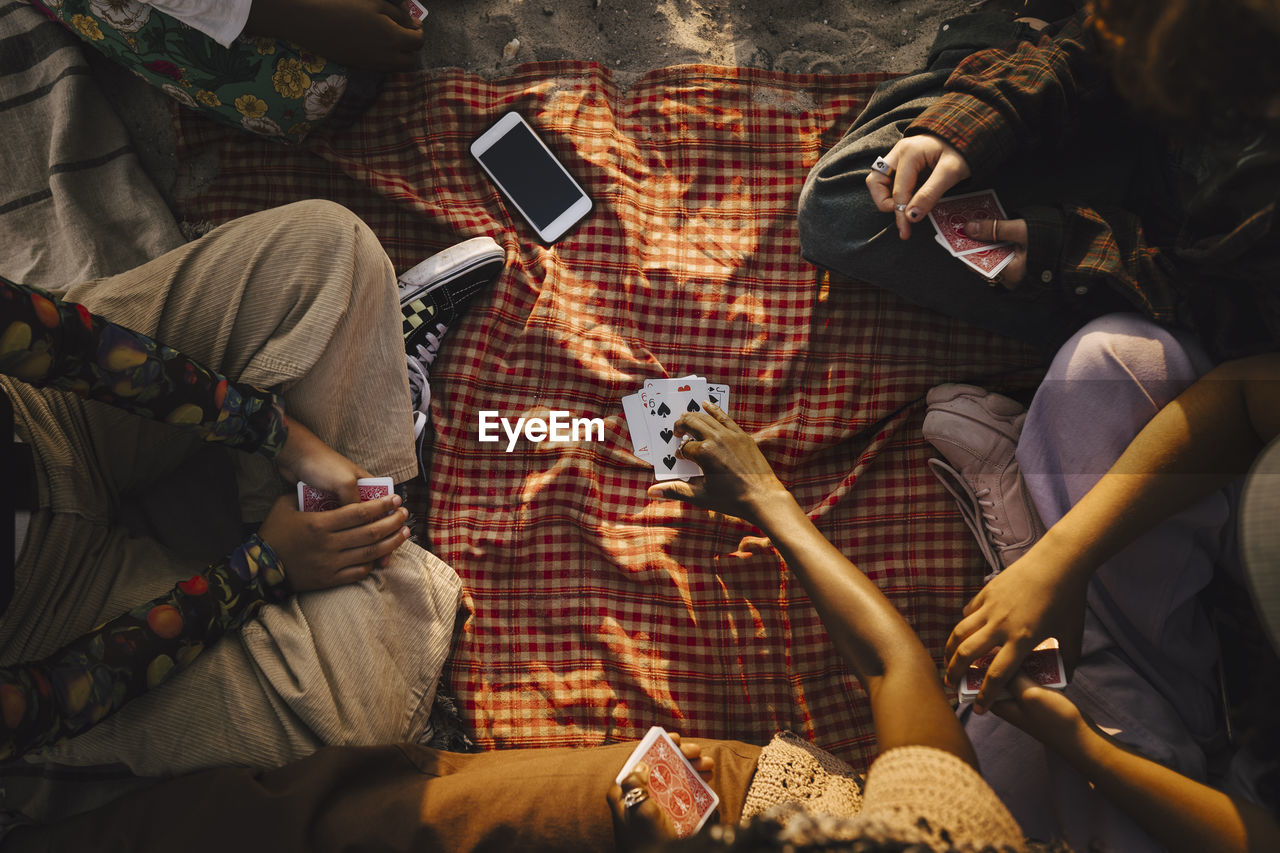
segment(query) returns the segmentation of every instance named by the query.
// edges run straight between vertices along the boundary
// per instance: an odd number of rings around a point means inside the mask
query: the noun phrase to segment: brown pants
[[[500,751],[471,755],[442,752],[414,745],[356,748],[330,747],[288,766],[260,773],[241,768],[219,769],[165,782],[59,825],[15,830],[3,848],[8,851],[81,850],[110,851],[258,851],[316,853],[359,850],[430,851],[590,851],[614,849],[612,821],[605,794],[636,744],[621,743],[600,747]],[[698,741],[716,761],[711,785],[721,797],[718,819],[722,823],[737,823],[761,747],[734,741]]]

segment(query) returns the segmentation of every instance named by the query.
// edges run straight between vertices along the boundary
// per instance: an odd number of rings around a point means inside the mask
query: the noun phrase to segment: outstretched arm
[[[904,745],[924,745],[946,750],[976,765],[976,757],[946,698],[935,664],[913,630],[875,584],[823,537],[775,475],[752,438],[717,407],[707,402],[705,411],[681,416],[675,432],[691,437],[680,453],[702,466],[705,476],[692,481],[657,484],[648,490],[651,497],[678,499],[697,506],[738,516],[764,530],[805,589],[838,651],[868,692],[881,751]]]
[[[965,608],[964,615],[947,642],[947,680],[957,682],[969,665],[996,646],[1002,646],[991,665],[975,705],[986,710],[1017,669],[1017,663],[1046,637],[1057,636],[1068,655],[1078,655],[1086,585],[1095,570],[1114,554],[1162,520],[1223,487],[1244,472],[1266,444],[1280,434],[1280,354],[1267,354],[1224,364],[1207,374],[1154,416],[1104,476],[1030,551],[990,582]]]
[[[1220,851],[1238,853],[1280,850],[1280,827],[1263,809],[1197,782],[1125,749],[1097,729],[1064,694],[1037,686],[1020,674],[1011,684],[1014,699],[996,703],[993,710],[1058,753],[1104,795],[1172,851]]]

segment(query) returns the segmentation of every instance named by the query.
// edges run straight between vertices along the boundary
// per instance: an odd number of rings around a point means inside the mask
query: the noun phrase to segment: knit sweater
[[[860,838],[890,839],[938,849],[1023,849],[1023,837],[1018,824],[974,767],[950,753],[927,746],[908,746],[891,749],[875,759],[863,784],[848,765],[788,731],[777,735],[761,754],[743,809],[743,825],[754,819],[779,822],[781,840],[799,846],[825,840],[846,840]]]

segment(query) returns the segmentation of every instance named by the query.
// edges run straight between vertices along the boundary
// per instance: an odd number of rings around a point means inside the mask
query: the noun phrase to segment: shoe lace
[[[420,474],[425,476],[424,448],[425,444],[425,429],[429,421],[430,413],[430,400],[429,369],[438,355],[442,340],[447,331],[447,326],[442,323],[437,323],[434,330],[422,330],[420,333],[423,340],[418,340],[411,350],[406,351],[406,357],[412,404],[414,411],[414,436],[416,441]]]
[[[1003,547],[1008,546],[1010,543],[1000,538],[1004,535],[1004,530],[996,525],[999,519],[994,513],[985,510],[994,509],[995,503],[990,500],[982,500],[990,494],[990,487],[973,491],[974,498],[980,507],[985,508],[981,513],[984,522],[984,526],[991,536],[991,541],[998,546]]]
[[[971,532],[982,554],[992,571],[986,577],[987,581],[1004,568],[1002,559],[996,549],[1007,544],[994,536],[1002,536],[1004,531],[996,524],[1000,520],[993,511],[995,503],[987,498],[991,489],[974,490],[955,468],[938,458],[930,458],[927,464],[941,483],[956,501],[964,522]]]
[[[424,330],[420,332],[425,343],[420,340],[414,345],[413,349],[406,352],[406,357],[414,411],[429,416],[430,389],[428,381],[429,377],[429,369],[436,359],[447,328],[444,324],[438,323],[434,331]]]

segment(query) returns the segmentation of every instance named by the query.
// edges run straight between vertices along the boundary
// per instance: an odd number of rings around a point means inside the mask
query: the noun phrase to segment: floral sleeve
[[[285,598],[291,592],[277,557],[268,545],[255,535],[233,552],[229,559],[175,585],[174,589],[102,625],[41,661],[0,668],[0,760],[6,760],[43,746],[54,744],[86,731],[136,697],[159,685],[193,661],[206,647],[256,614],[265,603]]]
[[[0,371],[34,385],[73,392],[85,398],[108,403],[138,415],[195,430],[208,440],[274,457],[283,445],[288,432],[283,408],[277,396],[228,379],[147,336],[109,322],[77,304],[63,301],[39,288],[15,284],[0,277]]]

